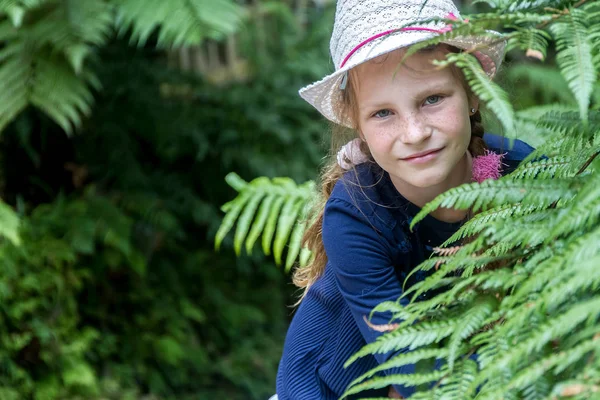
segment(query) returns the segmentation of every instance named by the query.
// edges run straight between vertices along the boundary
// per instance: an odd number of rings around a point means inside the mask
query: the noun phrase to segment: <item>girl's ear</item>
[[[473,115],[478,111],[479,107],[479,99],[475,98],[469,100],[469,115]]]

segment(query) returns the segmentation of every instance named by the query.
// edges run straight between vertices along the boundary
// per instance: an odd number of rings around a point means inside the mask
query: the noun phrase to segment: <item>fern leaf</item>
[[[453,369],[457,354],[463,340],[469,337],[483,326],[483,322],[495,311],[498,305],[497,299],[492,296],[487,296],[476,300],[474,306],[467,311],[463,317],[461,323],[450,337],[447,347],[448,349],[448,365],[450,370]]]
[[[276,198],[272,205],[272,207],[269,211],[269,213],[263,234],[262,239],[262,248],[265,255],[271,255],[271,246],[276,229],[278,217],[285,202],[286,198],[282,196],[277,198]]]
[[[572,269],[567,269],[572,276],[568,276],[562,271],[560,279],[554,279],[560,283],[556,285],[549,284],[544,290],[543,294],[537,302],[551,312],[555,311],[558,307],[579,293],[584,293],[588,290],[598,286],[600,283],[600,272],[597,266],[600,265],[600,256],[596,256],[579,264],[576,270]]]
[[[432,348],[430,349],[421,349],[397,355],[373,369],[357,378],[348,385],[351,387],[358,384],[380,372],[391,369],[401,367],[406,365],[415,364],[420,361],[430,359],[441,359],[447,357],[448,350],[444,349]]]
[[[286,258],[285,267],[285,271],[288,272],[290,271],[300,252],[302,247],[302,238],[305,228],[304,222],[300,221],[297,221],[294,227],[290,236],[290,244]]]
[[[570,8],[568,14],[550,26],[550,28],[556,40],[558,52],[556,57],[557,63],[578,103],[581,117],[586,122],[588,115],[588,109],[593,85],[596,80],[596,73],[592,58],[592,47],[589,41],[587,27],[588,23],[585,12],[579,9],[574,8]]]
[[[517,28],[518,34],[513,34],[508,43],[506,51],[509,51],[516,48],[529,52],[533,51],[542,56],[539,59],[544,60],[547,54],[548,40],[550,36],[548,33],[542,30],[528,27],[524,28]]]
[[[233,172],[231,172],[225,176],[225,180],[229,186],[230,185],[234,190],[240,192],[243,190],[248,186],[248,182],[247,182],[240,177],[240,176]],[[228,209],[225,205],[222,208],[224,212]]]
[[[597,339],[590,339],[567,351],[563,351],[557,354],[553,354],[538,361],[529,367],[523,370],[513,378],[509,384],[511,388],[523,389],[541,377],[545,373],[555,367],[559,370],[563,370],[573,363],[581,360],[585,354],[593,350],[597,349],[600,344]]]
[[[495,114],[501,123],[508,137],[515,137],[515,115],[514,110],[508,98],[508,95],[500,86],[493,82],[483,70],[478,60],[472,55],[465,53],[461,53],[455,54],[451,53],[447,58],[448,62],[454,63],[461,68],[471,88],[478,98],[488,106]]]
[[[257,213],[256,212],[256,217],[251,227],[247,237],[245,246],[247,254],[252,254],[252,250],[256,241],[262,232],[264,228],[267,221],[268,216],[271,209],[274,201],[276,197],[272,194],[268,194],[263,200]]]
[[[306,266],[310,263],[313,258],[313,254],[308,248],[304,247],[303,247],[300,252],[300,256],[299,263],[300,267],[302,267]]]
[[[235,223],[239,215],[243,209],[250,198],[251,198],[252,192],[248,191],[244,191],[237,197],[222,207],[227,211],[227,213],[223,220],[223,221],[216,234],[215,241],[215,249],[218,251],[223,240],[231,229]]]
[[[237,226],[234,238],[234,249],[237,256],[241,254],[242,245],[246,238],[257,209],[260,203],[266,194],[265,192],[259,190],[254,192],[248,202],[244,205],[244,209],[237,220]],[[256,180],[252,182],[260,186],[260,177]],[[268,181],[268,179],[263,177],[262,180]]]
[[[589,318],[597,318],[600,314],[600,298],[592,298],[591,300],[583,301],[575,305],[565,312],[551,319],[540,327],[542,328],[534,332],[523,342],[519,343],[514,343],[514,347],[494,361],[493,367],[483,371],[473,383],[472,389],[483,382],[486,379],[488,379],[500,369],[506,368],[520,360],[525,360],[533,351],[538,351],[551,340],[556,337],[566,334],[576,327],[582,322]]]
[[[489,227],[489,223],[498,220],[504,220],[512,216],[520,216],[527,215],[538,210],[538,206],[532,205],[525,206],[521,204],[511,204],[508,205],[496,207],[477,214],[466,223],[445,242],[442,246],[447,246],[458,241],[476,234]]]
[[[301,199],[291,199],[286,202],[280,214],[277,224],[277,229],[274,241],[273,248],[274,259],[275,259],[277,265],[281,265],[282,261],[282,254],[291,232],[302,209],[306,203],[305,199],[299,198]]]
[[[393,384],[398,384],[408,386],[416,386],[436,381],[442,378],[446,373],[445,369],[425,374],[396,374],[383,377],[379,377],[373,378],[359,384],[349,387],[344,393],[341,398],[345,398],[350,395],[362,392],[364,390],[384,388]]]
[[[131,29],[131,39],[141,46],[145,44],[149,37],[155,30],[159,29],[158,45],[179,47],[184,46],[197,45],[207,38],[217,39],[226,34],[234,32],[240,24],[242,16],[241,7],[229,0],[171,0],[167,2],[160,0],[147,0],[143,2],[136,0],[112,0],[116,7],[117,17],[117,27],[121,35]]]
[[[591,179],[587,182],[575,197],[568,207],[561,211],[561,220],[552,230],[548,238],[554,238],[569,234],[573,232],[596,225],[600,216],[600,178],[597,174],[593,174]],[[597,168],[600,166],[600,162],[595,162]]]
[[[471,384],[477,374],[478,370],[477,363],[470,359],[466,359],[461,362],[450,377],[446,387],[444,387],[445,398],[452,399],[464,399],[469,398],[467,394]]]
[[[358,359],[370,354],[385,353],[407,348],[410,350],[423,346],[438,342],[452,334],[456,328],[456,324],[460,321],[446,320],[432,322],[425,322],[415,326],[410,326],[403,329],[398,329],[392,332],[380,336],[375,342],[368,344],[350,358],[344,365],[346,367]]]
[[[572,180],[557,180],[548,181],[526,180],[515,180],[503,178],[497,180],[487,180],[480,184],[476,183],[459,186],[444,193],[425,205],[420,212],[416,215],[411,223],[411,229],[429,213],[440,207],[462,209],[467,209],[471,208],[475,211],[493,206],[497,206],[520,202],[529,203],[536,203],[540,206],[548,205],[562,198],[573,198],[575,193]]]
[[[566,156],[559,156],[521,164],[510,176],[513,179],[528,179],[532,178],[543,179],[547,179],[555,177],[562,178],[570,177],[575,175],[579,168],[590,156],[587,152],[583,154],[577,154]]]

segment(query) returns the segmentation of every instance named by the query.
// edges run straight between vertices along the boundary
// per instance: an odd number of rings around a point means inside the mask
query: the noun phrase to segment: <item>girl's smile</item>
[[[401,160],[417,164],[421,163],[425,163],[437,157],[437,155],[444,149],[443,148],[439,148],[418,153],[400,159]]]

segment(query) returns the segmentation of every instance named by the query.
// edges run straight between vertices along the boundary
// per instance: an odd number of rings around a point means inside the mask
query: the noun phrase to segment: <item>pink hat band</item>
[[[396,32],[409,31],[423,31],[432,32],[440,34],[451,31],[453,26],[449,24],[445,27],[441,29],[436,29],[424,27],[408,27],[396,29],[389,30],[378,34],[371,37],[358,44],[357,46],[353,48],[343,60],[339,68],[343,68],[346,63],[355,52],[368,43],[379,38]],[[458,18],[452,13],[450,13],[444,18],[456,21]],[[467,18],[464,22],[468,22]]]

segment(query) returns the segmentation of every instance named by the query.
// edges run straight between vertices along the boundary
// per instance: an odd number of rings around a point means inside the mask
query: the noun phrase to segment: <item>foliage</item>
[[[240,8],[229,0],[174,0],[169,2],[140,0],[98,0],[76,1],[41,0],[1,0],[0,5],[0,41],[3,45],[0,51],[0,80],[5,85],[0,93],[0,131],[30,104],[37,107],[49,116],[68,133],[81,126],[83,117],[90,114],[93,101],[92,89],[99,89],[101,83],[86,62],[109,40],[115,28],[122,35],[131,31],[131,40],[143,45],[150,35],[159,30],[158,41],[159,45],[178,46],[198,44],[208,37],[217,38],[238,28],[241,16]]]
[[[416,268],[427,272],[427,278],[409,288],[404,296],[414,300],[405,308],[395,301],[382,304],[374,312],[391,311],[396,328],[352,357],[348,364],[368,354],[411,348],[413,352],[400,354],[354,382],[347,390],[344,397],[366,389],[398,384],[419,387],[414,399],[513,399],[596,398],[600,390],[600,308],[598,264],[600,257],[599,154],[600,112],[598,74],[600,67],[599,1],[534,1],[480,1],[488,5],[488,11],[469,16],[469,21],[454,21],[452,30],[422,46],[458,35],[483,34],[489,29],[505,29],[511,57],[523,59],[517,52],[524,51],[529,58],[554,61],[557,68],[524,63],[509,69],[504,78],[528,80],[530,85],[513,90],[517,112],[510,96],[501,87],[486,80],[482,70],[469,53],[451,54],[440,66],[454,63],[463,69],[472,88],[498,119],[507,135],[522,138],[528,129],[538,148],[516,171],[500,180],[462,186],[446,192],[427,205],[413,221],[413,226],[428,213],[442,206],[473,210],[478,213],[445,244],[449,247],[464,239],[454,251],[431,258]],[[377,376],[375,372],[416,362],[420,364],[435,358],[445,359],[445,365],[439,370],[407,375]],[[435,290],[435,295],[427,301],[414,301],[421,294]],[[255,198],[244,189],[240,192],[249,205]]]
[[[322,60],[326,51],[322,19],[331,18],[331,12],[310,11],[309,16],[316,29],[303,33],[290,27],[279,32],[290,45],[284,54],[268,40],[264,47],[266,57],[251,64],[254,71],[252,82],[232,82],[220,87],[165,67],[164,55],[153,46],[160,33],[151,36],[148,46],[132,49],[127,42],[139,40],[132,31],[121,40],[110,39],[85,66],[103,84],[91,117],[82,119],[79,135],[70,135],[50,117],[36,108],[27,108],[6,127],[0,145],[2,167],[1,188],[4,200],[13,207],[1,210],[0,329],[3,339],[0,349],[0,399],[147,399],[261,399],[273,394],[276,369],[289,312],[285,306],[290,290],[281,272],[268,265],[261,255],[236,259],[231,253],[214,254],[212,240],[221,218],[218,206],[234,193],[222,180],[229,169],[244,170],[243,178],[259,175],[288,175],[296,180],[307,180],[323,155],[318,143],[326,127],[296,95],[296,88],[317,78],[327,63],[304,66],[299,56]],[[254,26],[242,27],[249,40],[255,36]],[[268,24],[283,25],[277,14]],[[33,6],[33,0],[10,4]],[[223,247],[229,247],[232,241],[224,240]]]
[[[263,252],[267,255],[271,255],[271,244],[276,263],[280,265],[284,245],[289,241],[292,245],[287,254],[285,268],[287,273],[300,255],[300,266],[306,265],[310,257],[310,252],[305,248],[301,255],[301,239],[304,228],[304,221],[311,198],[315,196],[314,181],[309,181],[298,187],[290,178],[275,178],[271,181],[264,177],[258,178],[249,183],[243,181],[235,172],[226,176],[226,181],[236,190],[242,194],[223,206],[222,211],[228,213],[216,235],[215,246],[218,250],[221,243],[237,219],[237,226],[234,239],[234,247],[238,257],[245,240],[246,250],[250,255],[254,244],[262,232],[262,244]]]
[[[600,278],[591,270],[598,262],[599,216],[597,202],[600,114],[598,104],[590,103],[599,68],[597,46],[589,40],[598,30],[589,18],[598,8],[598,2],[579,3],[577,8],[566,5],[560,10],[541,8],[541,1],[532,6],[540,16],[547,13],[546,22],[541,24],[558,44],[556,61],[578,108],[575,112],[564,106],[538,107],[538,112],[528,118],[544,136],[543,144],[512,174],[499,180],[462,186],[446,192],[424,207],[412,222],[413,226],[428,213],[440,207],[471,209],[479,213],[459,230],[445,245],[450,246],[457,240],[469,238],[453,255],[439,255],[423,263],[417,270],[429,271],[429,276],[406,291],[405,296],[414,299],[422,293],[445,286],[429,301],[414,301],[399,312],[397,305],[381,305],[377,311],[392,311],[398,327],[360,351],[348,363],[368,354],[411,346],[420,357],[411,360],[389,361],[396,366],[441,356],[447,361],[440,374],[384,379],[365,376],[353,383],[345,395],[367,388],[381,387],[393,382],[416,386],[426,380],[435,386],[415,394],[414,398],[520,398],[535,399],[558,398],[592,398],[600,388],[598,354],[600,331]],[[486,88],[479,88],[485,91],[492,111],[504,110],[505,97]],[[472,69],[467,55],[456,55],[447,61]],[[499,21],[517,18],[509,12],[499,10]],[[517,42],[526,25],[508,34]],[[415,341],[415,331],[427,331],[426,340]],[[466,74],[470,84],[479,83],[475,76]],[[479,17],[473,16],[471,23],[476,24]]]

